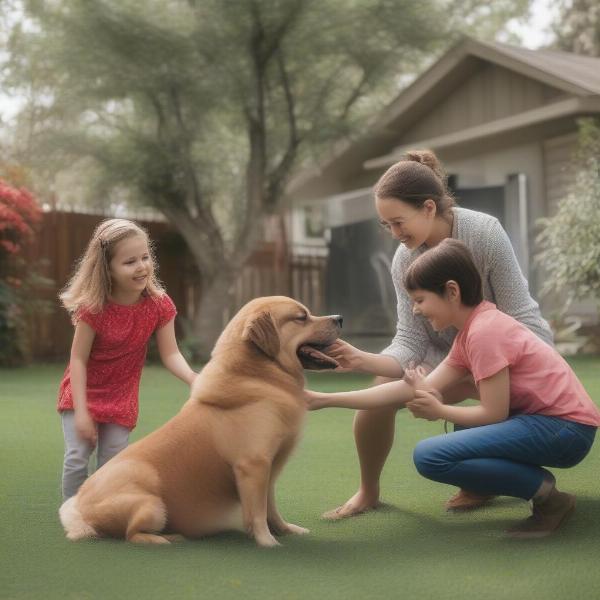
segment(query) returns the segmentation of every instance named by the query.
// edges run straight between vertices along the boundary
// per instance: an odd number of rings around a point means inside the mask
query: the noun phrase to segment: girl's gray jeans
[[[74,411],[62,411],[61,416],[65,447],[62,481],[63,501],[74,495],[88,476],[88,466],[91,454],[97,449],[97,469],[127,446],[130,430],[120,425],[109,423],[97,423],[98,440],[96,449],[88,442],[79,438],[75,428]]]

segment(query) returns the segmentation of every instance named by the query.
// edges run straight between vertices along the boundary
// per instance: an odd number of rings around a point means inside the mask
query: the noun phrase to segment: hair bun
[[[440,162],[435,154],[430,150],[410,150],[405,153],[404,158],[406,160],[420,163],[430,168],[446,187],[446,175]]]

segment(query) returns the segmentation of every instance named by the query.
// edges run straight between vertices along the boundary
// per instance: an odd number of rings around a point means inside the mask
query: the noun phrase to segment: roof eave
[[[466,129],[433,138],[415,141],[395,149],[392,153],[365,161],[364,169],[372,169],[386,167],[396,162],[409,147],[429,148],[439,150],[466,143],[473,142],[498,135],[513,132],[517,130],[562,118],[582,114],[600,113],[600,96],[581,98],[571,98],[557,102],[548,105]]]
[[[496,64],[555,88],[560,89],[570,94],[581,96],[588,96],[597,93],[592,90],[569,80],[567,73],[565,77],[560,77],[536,66],[531,64],[522,58],[518,58],[513,55],[506,52],[500,47],[496,45],[492,45],[473,39],[468,39],[465,44],[468,48],[468,53],[479,58]]]

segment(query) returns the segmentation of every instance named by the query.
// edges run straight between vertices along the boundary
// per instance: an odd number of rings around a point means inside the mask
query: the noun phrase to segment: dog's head
[[[290,369],[304,368],[313,370],[332,369],[337,366],[336,361],[324,354],[322,350],[338,338],[343,319],[339,315],[314,317],[306,307],[293,299],[281,296],[254,299],[242,308],[225,331],[224,336],[231,340],[231,336],[240,336],[243,342],[259,353],[279,363],[284,367]]]

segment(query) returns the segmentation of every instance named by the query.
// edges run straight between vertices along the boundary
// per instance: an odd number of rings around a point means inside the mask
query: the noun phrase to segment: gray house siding
[[[504,68],[482,62],[482,67],[454,91],[423,119],[401,135],[401,142],[405,144],[431,138],[458,131],[543,106],[564,96],[560,90],[547,86]]]

